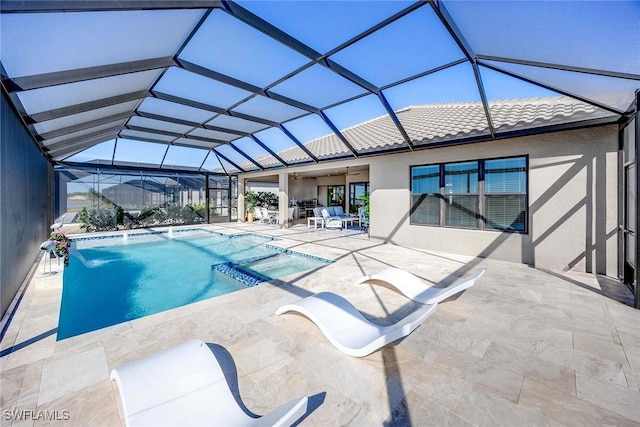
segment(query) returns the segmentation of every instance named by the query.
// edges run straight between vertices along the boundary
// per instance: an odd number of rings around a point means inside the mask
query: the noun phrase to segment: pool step
[[[268,259],[290,255],[316,260],[328,264],[334,263],[334,261],[320,257],[315,256],[302,253],[288,249],[275,246],[268,244],[264,246],[277,252],[278,253],[252,257],[232,262],[227,262],[211,265],[212,270],[220,272],[240,282],[249,287],[253,287],[260,283],[272,280],[271,278],[254,271],[250,271],[240,268],[240,266]]]
[[[226,262],[212,265],[211,267],[213,271],[218,271],[234,279],[239,281],[248,287],[252,287],[266,281],[272,280],[272,279],[255,272],[249,272],[245,270],[241,270],[238,266],[244,264],[284,255],[281,253],[273,254],[253,257],[244,259],[234,262]]]

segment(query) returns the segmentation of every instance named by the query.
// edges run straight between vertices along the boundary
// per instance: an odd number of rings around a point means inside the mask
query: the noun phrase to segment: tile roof
[[[478,102],[470,102],[420,105],[409,106],[395,112],[413,144],[419,146],[442,141],[459,139],[489,134],[489,128],[482,104]],[[553,97],[500,100],[490,101],[489,108],[493,126],[496,133],[592,119],[610,116],[611,113],[570,97],[561,96]],[[390,117],[385,115],[343,130],[342,133],[349,143],[360,153],[374,152],[404,146],[404,141],[401,134]],[[307,149],[320,159],[349,155],[350,151],[334,133],[310,141],[304,144]],[[304,151],[295,145],[276,154],[288,163],[293,164],[310,160]],[[281,165],[272,155],[255,158],[257,162],[266,167]],[[240,167],[250,169],[249,164],[241,164]]]

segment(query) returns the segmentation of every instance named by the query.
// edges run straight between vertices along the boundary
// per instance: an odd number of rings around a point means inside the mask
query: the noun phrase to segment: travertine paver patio
[[[399,247],[368,240],[366,236],[342,237],[329,233],[308,231],[304,225],[287,229],[251,224],[226,224],[212,227],[223,232],[253,231],[283,237],[276,244],[338,260],[327,267],[125,323],[61,341],[55,341],[61,294],[61,268],[54,265],[55,274],[43,275],[39,264],[0,345],[2,425],[75,425],[110,426],[122,424],[116,393],[109,379],[109,369],[194,337],[224,346],[232,356],[237,369],[241,396],[247,407],[258,414],[297,396],[308,395],[316,408],[301,425],[510,425],[640,425],[640,312],[628,306],[631,296],[626,288],[610,278],[581,273],[544,272],[523,265]],[[356,279],[388,264],[407,269],[430,281],[451,280],[473,269],[486,268],[486,274],[477,285],[456,298],[441,303],[433,316],[404,340],[364,358],[353,358],[336,351],[308,319],[292,314],[274,316],[276,307],[325,289],[344,295],[371,319],[387,323],[407,314],[416,306],[393,291],[380,286],[352,285]],[[23,419],[54,414],[66,421]],[[22,420],[12,420],[12,414],[22,414]]]

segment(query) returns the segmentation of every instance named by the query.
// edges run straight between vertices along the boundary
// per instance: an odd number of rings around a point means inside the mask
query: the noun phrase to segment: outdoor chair
[[[262,222],[266,223],[267,224],[277,224],[278,219],[276,214],[272,212],[269,212],[267,208],[265,207],[260,207],[261,212],[262,216]]]
[[[111,379],[116,382],[120,397],[126,426],[178,426],[201,425],[232,426],[290,426],[307,413],[308,397],[297,399],[278,407],[262,417],[252,414],[242,403],[235,383],[228,380],[238,373],[230,373],[221,366],[219,356],[214,354],[207,344],[196,338],[174,347],[133,362],[128,363],[111,371]]]
[[[323,218],[324,226],[324,227],[328,229],[331,228],[337,228],[341,229],[343,224],[342,219],[341,217],[335,216],[331,216],[328,211],[327,208],[323,208],[322,210],[321,208],[321,214]]]
[[[381,282],[396,289],[405,296],[421,304],[435,304],[442,301],[451,296],[459,293],[474,285],[477,280],[483,276],[485,270],[481,270],[475,273],[462,278],[450,285],[442,287],[438,284],[434,285],[425,282],[408,271],[393,267],[387,267],[377,273],[365,276],[358,280],[355,284]]]
[[[258,221],[263,222],[263,215],[260,207],[255,206],[253,209],[253,213],[254,221]]]
[[[335,206],[333,207],[334,213],[333,211],[333,216],[344,217],[349,215],[345,215],[344,211],[342,207],[343,206]]]
[[[279,308],[276,312],[277,316],[290,311],[302,314],[310,319],[322,332],[332,345],[344,353],[356,357],[363,357],[390,343],[408,335],[435,311],[437,304],[420,306],[416,311],[391,326],[382,326],[369,321],[348,301],[335,293],[327,292],[320,293],[304,298],[294,303],[285,305]]]
[[[368,216],[366,215],[365,208],[363,207],[359,207],[358,210],[358,216],[360,221],[360,225],[368,227],[370,225]]]

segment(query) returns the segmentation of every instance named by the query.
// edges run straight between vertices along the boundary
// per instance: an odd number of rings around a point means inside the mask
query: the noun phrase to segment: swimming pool
[[[63,273],[63,289],[57,338],[59,340],[242,289],[269,280],[327,265],[331,261],[276,247],[270,244],[272,238],[251,233],[229,236],[200,229],[190,229],[173,232],[135,233],[113,236],[73,239],[69,265]]]

